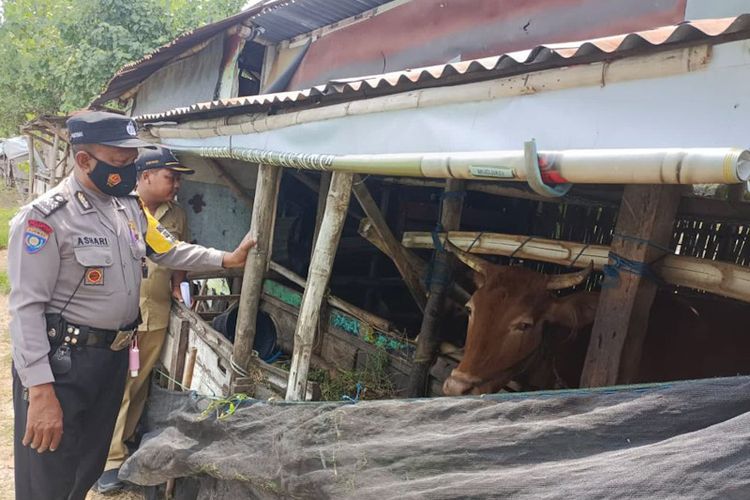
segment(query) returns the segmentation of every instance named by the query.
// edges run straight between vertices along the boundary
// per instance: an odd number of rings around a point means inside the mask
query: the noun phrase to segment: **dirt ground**
[[[13,428],[12,388],[10,339],[8,327],[10,317],[7,305],[7,296],[0,293],[0,500],[14,500]],[[111,495],[102,495],[91,492],[86,500],[138,500],[144,498],[139,489],[134,487],[130,490]],[[7,250],[0,250],[0,267],[4,272],[7,268]],[[0,205],[4,204],[0,200]]]

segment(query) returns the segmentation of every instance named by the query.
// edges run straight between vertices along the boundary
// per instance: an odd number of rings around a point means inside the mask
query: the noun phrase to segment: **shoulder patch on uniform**
[[[63,194],[57,193],[50,197],[35,202],[32,206],[46,217],[47,217],[65,205],[68,201]]]
[[[91,210],[93,207],[91,203],[83,191],[77,191],[75,194],[75,198],[78,203],[83,210]]]
[[[28,219],[26,229],[24,235],[24,245],[27,253],[32,254],[39,252],[46,244],[53,230],[47,223],[33,219]]]
[[[169,231],[164,228],[159,222],[150,212],[147,208],[142,206],[143,212],[147,221],[147,228],[145,236],[145,241],[148,247],[160,254],[168,252],[179,243]]]

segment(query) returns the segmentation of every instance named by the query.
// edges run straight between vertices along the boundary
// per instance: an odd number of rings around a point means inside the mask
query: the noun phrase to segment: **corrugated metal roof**
[[[267,7],[250,18],[253,23],[266,29],[263,39],[276,43],[358,15],[387,3],[392,0],[338,0],[334,2],[327,0],[308,0],[302,1],[296,0],[282,3]]]
[[[258,112],[277,106],[349,100],[401,92],[417,88],[451,85],[520,74],[539,70],[625,57],[701,43],[717,43],[738,39],[750,38],[750,14],[745,14],[730,18],[687,21],[678,25],[667,26],[645,31],[582,41],[538,46],[528,50],[479,59],[376,75],[336,80],[323,85],[304,90],[228,99],[178,108],[162,113],[137,117],[143,121],[155,121],[180,117],[195,114],[219,114],[229,110],[236,112]]]
[[[266,0],[232,17],[187,32],[140,59],[124,66],[109,80],[106,89],[90,104],[94,106],[103,104],[122,95],[143,81],[168,62],[191,48],[200,44],[232,26],[249,20],[254,24],[265,29],[264,38],[275,43],[331,24],[363,13],[386,3],[392,0],[337,0],[333,3],[329,0]]]

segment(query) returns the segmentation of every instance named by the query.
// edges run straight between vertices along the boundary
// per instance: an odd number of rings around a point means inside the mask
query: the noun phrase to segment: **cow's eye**
[[[533,326],[533,323],[526,321],[521,321],[517,323],[516,322],[516,327],[519,331],[526,332],[531,330]]]

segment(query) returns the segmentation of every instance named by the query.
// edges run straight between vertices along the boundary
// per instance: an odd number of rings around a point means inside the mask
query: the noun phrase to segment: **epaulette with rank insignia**
[[[65,205],[68,201],[63,194],[57,193],[48,198],[44,198],[32,204],[33,207],[43,214],[45,218],[47,217]]]

